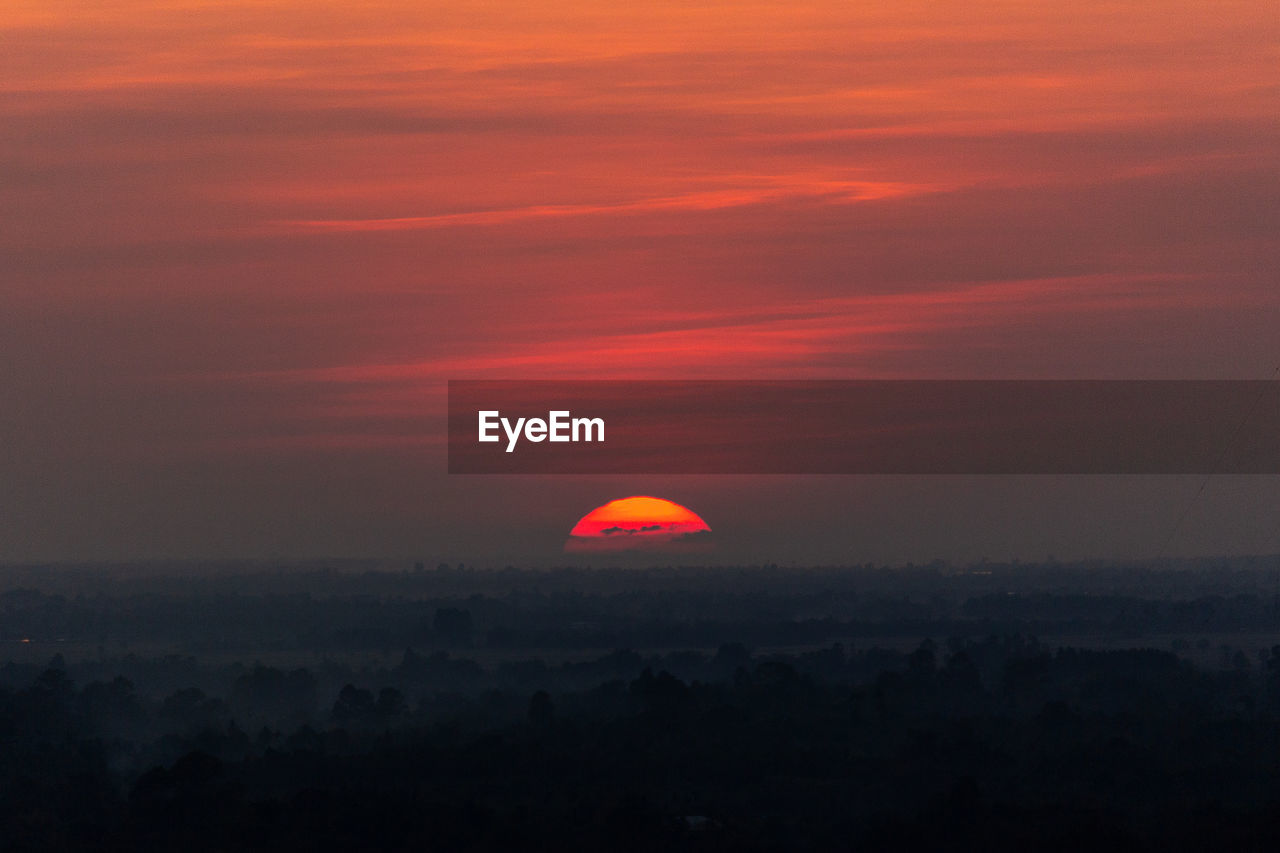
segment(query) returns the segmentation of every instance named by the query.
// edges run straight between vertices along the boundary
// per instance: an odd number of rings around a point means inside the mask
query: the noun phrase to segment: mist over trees
[[[1280,837],[1280,563],[1259,558],[1176,567],[1077,565],[796,569],[770,567],[529,572],[448,567],[401,571],[240,571],[200,578],[102,576],[99,588],[73,593],[74,578],[37,568],[8,570],[23,582],[0,595],[0,813],[0,834],[9,850],[442,849],[747,850],[995,848],[1262,849]]]

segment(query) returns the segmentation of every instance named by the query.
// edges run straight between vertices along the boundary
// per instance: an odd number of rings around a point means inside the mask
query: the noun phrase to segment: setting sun
[[[569,551],[589,550],[665,549],[669,546],[683,546],[708,542],[712,529],[700,516],[682,505],[665,499],[648,496],[633,496],[608,502],[582,517],[572,529],[566,547]]]

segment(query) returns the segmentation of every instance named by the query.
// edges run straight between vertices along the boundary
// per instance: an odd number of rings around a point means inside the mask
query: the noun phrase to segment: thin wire
[[[1215,464],[1203,478],[1194,494],[1184,506],[1175,523],[1165,539],[1156,558],[1157,563],[1162,560],[1176,535],[1180,530],[1190,511],[1205,489],[1209,481],[1222,467],[1231,449],[1243,428],[1252,416],[1270,388],[1264,385],[1241,420],[1237,424],[1224,446]],[[1280,365],[1279,363],[1268,379],[1263,381],[1270,382],[1280,376]]]

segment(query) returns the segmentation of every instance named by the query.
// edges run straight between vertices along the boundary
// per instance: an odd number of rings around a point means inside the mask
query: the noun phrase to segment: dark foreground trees
[[[0,835],[5,850],[754,850],[871,849],[1098,850],[1272,849],[1280,834],[1280,666],[1207,672],[1165,652],[1052,650],[1023,637],[924,645],[911,652],[847,652],[840,647],[762,659],[735,645],[706,660],[675,656],[711,673],[728,661],[735,667],[723,676],[696,680],[653,667],[612,678],[618,665],[642,666],[641,656],[616,652],[597,666],[605,678],[584,690],[506,694],[490,687],[457,702],[453,713],[417,710],[397,687],[345,685],[303,725],[246,730],[232,715],[238,705],[266,719],[288,720],[307,712],[315,682],[308,673],[253,670],[231,684],[230,704],[192,688],[152,701],[121,678],[77,687],[61,669],[47,669],[22,688],[0,693]]]

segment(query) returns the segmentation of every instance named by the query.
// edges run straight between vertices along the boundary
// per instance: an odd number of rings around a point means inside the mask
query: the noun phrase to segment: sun
[[[567,551],[666,550],[688,550],[695,546],[705,546],[710,543],[711,528],[701,517],[686,507],[672,501],[650,496],[632,496],[611,501],[584,515],[572,529],[565,547]]]

